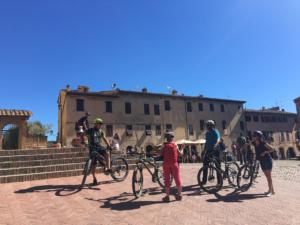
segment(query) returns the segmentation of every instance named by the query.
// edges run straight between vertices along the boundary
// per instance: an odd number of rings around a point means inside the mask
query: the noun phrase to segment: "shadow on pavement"
[[[236,191],[234,191],[234,192],[227,195],[223,196],[217,193],[213,195],[217,198],[213,199],[208,199],[207,202],[215,203],[222,202],[232,203],[233,202],[242,202],[244,201],[268,197],[264,194],[247,194]]]
[[[101,199],[95,200],[97,199],[86,198],[87,200],[92,201],[103,203],[104,204],[99,207],[102,208],[106,208],[117,211],[124,211],[135,210],[140,208],[144,206],[156,204],[167,204],[160,201],[145,201],[141,200],[144,198],[135,198],[132,193],[129,193],[125,192],[121,194],[120,195],[111,197],[105,199]],[[161,189],[159,188],[153,188],[145,190],[145,194],[149,193],[149,195],[153,195],[162,194]]]
[[[44,192],[55,192],[55,195],[63,197],[64,196],[68,196],[73,195],[85,189],[94,190],[101,190],[101,189],[91,185],[92,184],[88,184],[81,188],[81,185],[47,185],[35,186],[24,189],[21,189],[14,192],[14,193],[19,194],[33,193]],[[114,183],[117,181],[104,181],[102,182],[98,182],[98,185],[102,185]]]

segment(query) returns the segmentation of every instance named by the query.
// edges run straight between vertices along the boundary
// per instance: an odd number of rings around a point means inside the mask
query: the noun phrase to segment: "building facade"
[[[261,130],[264,134],[265,138],[272,138],[274,142],[273,143],[277,152],[277,156],[281,159],[294,158],[298,153],[297,144],[296,146],[295,126],[297,119],[297,114],[293,113],[286,112],[282,110],[281,111],[279,107],[275,107],[270,109],[252,110],[248,109],[244,110],[245,121],[246,121],[247,136],[251,137],[256,130]]]
[[[205,134],[205,121],[209,119],[215,120],[219,131],[223,136],[226,143],[231,144],[231,140],[237,138],[241,132],[246,134],[246,126],[243,116],[243,105],[245,101],[223,99],[209,98],[201,96],[188,96],[178,95],[175,90],[171,94],[149,93],[145,88],[140,92],[117,90],[97,92],[90,92],[88,87],[79,86],[77,90],[64,89],[60,91],[58,102],[59,112],[58,116],[59,128],[58,141],[68,147],[75,136],[75,122],[87,112],[91,114],[89,119],[91,123],[97,117],[101,117],[104,121],[103,129],[110,140],[115,132],[120,135],[122,148],[125,149],[131,146],[148,150],[160,144],[164,141],[163,135],[166,130],[174,130],[176,140],[182,139],[195,140],[203,139]]]

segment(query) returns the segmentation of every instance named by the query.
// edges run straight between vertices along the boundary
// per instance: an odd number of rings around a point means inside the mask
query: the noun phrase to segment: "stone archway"
[[[151,145],[147,145],[146,148],[146,154],[148,157],[152,156],[153,152],[153,146]]]
[[[296,156],[296,154],[293,147],[289,147],[287,151],[287,157],[288,159],[293,158],[297,157]]]
[[[17,125],[13,124],[9,124],[5,125],[2,131],[2,149],[5,150],[9,150],[18,149],[19,145],[19,137],[18,139],[19,133],[19,128]]]
[[[3,130],[6,125],[12,124],[16,125],[19,129],[18,130],[18,149],[24,149],[26,146],[27,125],[27,121],[32,114],[32,112],[31,111],[23,110],[10,110],[0,109],[0,151],[2,148]]]

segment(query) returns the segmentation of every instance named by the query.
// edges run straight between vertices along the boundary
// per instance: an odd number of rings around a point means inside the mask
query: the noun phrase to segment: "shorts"
[[[266,157],[268,158],[265,158],[261,160],[260,159],[260,164],[263,171],[272,170],[273,164],[271,157]]]

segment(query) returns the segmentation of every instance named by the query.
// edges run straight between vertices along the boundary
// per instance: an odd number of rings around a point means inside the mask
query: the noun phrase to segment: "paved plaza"
[[[186,164],[181,166],[184,187],[184,197],[182,202],[161,203],[163,195],[157,184],[151,182],[149,175],[145,176],[145,187],[149,192],[139,199],[135,199],[132,193],[131,184],[132,172],[125,182],[117,183],[102,174],[98,175],[101,185],[94,187],[89,186],[80,191],[76,189],[82,177],[75,177],[6,184],[0,184],[0,224],[17,225],[47,224],[52,225],[59,224],[83,224],[96,225],[100,224],[123,225],[173,225],[177,224],[184,225],[197,224],[222,225],[226,224],[235,225],[300,225],[300,161],[276,161],[274,171],[274,182],[276,195],[269,198],[263,195],[267,188],[266,180],[263,176],[259,177],[255,186],[245,193],[240,193],[226,186],[218,195],[209,195],[199,190],[196,177],[200,164]],[[90,176],[88,182],[92,181]]]

